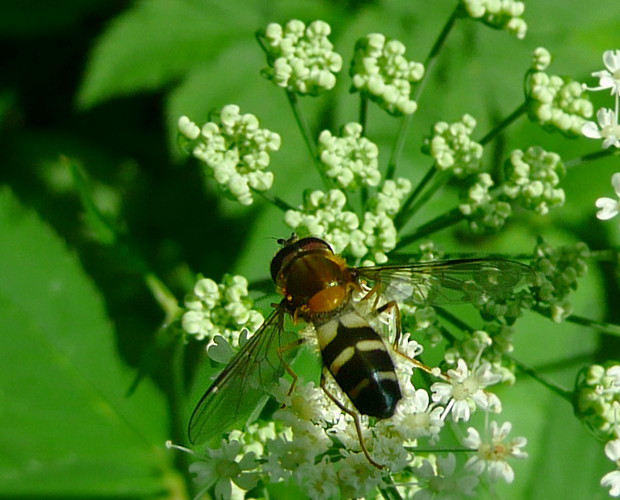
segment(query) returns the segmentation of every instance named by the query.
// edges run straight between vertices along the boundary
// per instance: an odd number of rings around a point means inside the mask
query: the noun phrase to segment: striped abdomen
[[[394,365],[383,341],[367,321],[353,310],[316,327],[320,347],[324,364],[353,403],[360,413],[382,419],[391,417],[394,413],[398,402],[401,398],[401,393],[394,369]]]

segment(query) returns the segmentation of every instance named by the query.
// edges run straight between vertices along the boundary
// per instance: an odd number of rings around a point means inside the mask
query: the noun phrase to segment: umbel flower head
[[[514,34],[517,38],[522,39],[525,37],[527,30],[527,25],[522,18],[525,8],[524,2],[513,0],[504,0],[500,1],[490,0],[461,0],[462,9],[468,17],[478,20],[491,27],[497,29],[504,29]]]
[[[382,263],[387,260],[387,252],[393,250],[397,242],[397,233],[393,220],[403,199],[411,189],[411,183],[406,179],[401,179],[385,181],[381,189],[367,204],[367,208],[361,221],[357,214],[346,209],[347,199],[343,191],[335,189],[325,192],[318,190],[304,192],[304,203],[296,210],[288,210],[285,214],[285,221],[297,234],[310,235],[322,238],[329,242],[336,253],[349,253],[358,258],[366,258],[373,262]]]
[[[507,178],[503,188],[504,193],[511,199],[517,199],[520,205],[541,215],[547,214],[551,208],[563,205],[565,198],[564,191],[558,187],[560,180],[565,174],[566,170],[560,158],[556,153],[548,152],[537,146],[532,146],[525,151],[517,150],[513,151],[510,157],[506,162],[506,172]]]
[[[549,58],[539,47],[535,52],[535,56],[526,80],[526,97],[528,105],[528,113],[532,121],[540,123],[544,128],[550,131],[559,131],[568,136],[578,136],[582,134],[582,129],[587,119],[593,115],[593,107],[580,83],[569,78],[546,74],[541,68],[546,68]]]
[[[202,161],[208,166],[207,172],[217,181],[223,193],[244,205],[250,205],[253,201],[251,189],[258,191],[267,191],[273,184],[273,173],[265,170],[270,162],[270,153],[280,149],[280,136],[276,133],[259,127],[259,120],[252,114],[241,114],[238,105],[228,105],[223,107],[215,121],[209,121],[200,128],[187,117],[183,116],[179,119],[178,126],[181,136],[185,138],[193,156]]]
[[[570,291],[577,288],[577,279],[587,271],[587,260],[590,254],[589,249],[585,243],[579,242],[573,245],[554,248],[540,238],[534,252],[535,257],[532,266],[536,272],[537,282],[533,288],[538,304],[549,309],[551,318],[558,323],[564,321],[572,312],[572,307],[568,298]]]
[[[328,37],[331,32],[331,27],[325,22],[317,20],[306,26],[301,20],[291,20],[283,27],[276,23],[270,23],[263,32],[259,33],[259,37],[267,54],[269,66],[262,71],[263,75],[279,86],[302,95],[316,95],[324,91],[332,89],[336,82],[336,74],[342,69],[342,57],[333,50],[333,46]]]
[[[441,170],[450,170],[458,177],[463,177],[478,171],[483,153],[483,146],[472,140],[471,136],[476,126],[476,121],[470,114],[466,114],[458,121],[450,124],[446,122],[439,122],[434,125],[431,136],[426,138],[422,151],[435,159],[437,168]]]
[[[599,78],[599,85],[595,87],[589,87],[584,84],[583,88],[590,91],[596,91],[610,89],[612,97],[614,95],[615,105],[614,109],[600,108],[597,112],[597,123],[589,121],[584,124],[582,130],[584,136],[595,139],[603,139],[602,147],[605,149],[613,146],[620,149],[620,126],[619,122],[620,100],[620,50],[609,50],[604,52],[603,59],[606,69],[604,70],[592,73],[592,76]]]
[[[424,74],[424,66],[420,63],[405,60],[404,54],[406,50],[404,45],[400,41],[387,39],[383,34],[374,33],[358,40],[350,70],[352,78],[352,91],[361,93],[378,104],[392,115],[403,115],[415,113],[418,104],[411,98],[412,84],[421,80]]]
[[[220,284],[208,278],[202,278],[197,281],[192,292],[185,299],[186,311],[182,318],[182,326],[185,332],[193,336],[198,340],[209,339],[209,346],[217,344],[216,336],[220,336],[234,346],[238,348],[241,331],[246,329],[253,333],[263,322],[262,314],[253,309],[253,302],[248,296],[248,281],[242,276],[235,276],[226,274]],[[226,362],[227,360],[218,359],[218,361]]]
[[[336,179],[340,187],[352,189],[360,185],[377,186],[382,178],[378,168],[378,147],[373,142],[362,136],[362,125],[352,122],[342,126],[341,137],[334,136],[330,131],[325,130],[320,134],[318,146],[320,160],[326,167],[327,176]]]
[[[603,440],[607,440],[617,437],[620,414],[620,364],[616,362],[610,362],[604,365],[595,364],[581,371],[577,381],[573,401],[576,414],[589,429],[598,437]]]
[[[462,192],[459,207],[460,212],[467,218],[471,229],[474,233],[479,234],[495,231],[503,226],[507,218],[511,215],[512,211],[510,204],[497,198],[490,193],[490,188],[495,184],[488,173],[481,173],[474,177],[468,188]]]

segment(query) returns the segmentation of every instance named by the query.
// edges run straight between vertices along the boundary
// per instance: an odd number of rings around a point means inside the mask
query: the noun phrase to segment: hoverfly
[[[270,390],[285,370],[292,371],[284,359],[283,352],[302,342],[296,334],[284,328],[285,315],[311,324],[315,330],[324,366],[321,386],[338,406],[354,418],[362,450],[373,465],[382,468],[369,455],[362,441],[359,414],[384,419],[392,416],[402,396],[394,365],[384,341],[357,304],[363,301],[371,301],[375,314],[395,306],[397,301],[421,305],[437,305],[454,302],[472,302],[473,297],[499,299],[510,297],[517,288],[525,284],[531,270],[527,265],[498,258],[449,260],[410,264],[363,267],[349,267],[343,258],[335,254],[329,244],[316,237],[297,238],[294,234],[290,239],[278,241],[283,245],[271,262],[271,277],[283,298],[259,329],[240,350],[199,401],[189,421],[189,439],[196,445],[228,430],[248,417],[248,412],[260,406],[261,400],[266,400]],[[327,369],[356,408],[354,412],[329,393],[324,384]],[[377,308],[380,298],[385,302]]]

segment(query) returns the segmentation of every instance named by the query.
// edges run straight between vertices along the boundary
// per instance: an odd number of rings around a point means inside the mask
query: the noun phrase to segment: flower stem
[[[438,56],[448,36],[452,29],[457,18],[460,7],[461,6],[457,5],[446,22],[429,53],[424,63],[425,72],[422,79],[418,84],[416,88],[414,100],[418,101],[422,93],[429,75],[436,62]]]
[[[566,321],[576,324],[590,327],[602,333],[614,336],[620,337],[620,325],[604,322],[593,320],[576,315],[573,314],[566,318]]]
[[[307,121],[301,109],[297,96],[293,91],[286,89],[286,94],[294,116],[308,150],[312,158],[314,164],[326,188],[331,187],[331,183],[320,163],[318,153],[318,149]]]
[[[251,190],[255,193],[259,195],[268,202],[274,205],[283,211],[292,210],[296,209],[294,207],[278,197],[273,197],[265,192],[261,191]]]
[[[612,246],[608,249],[602,250],[591,250],[589,255],[590,259],[599,262],[611,262],[616,263],[620,258],[620,249]]]
[[[385,500],[403,500],[402,497],[398,491],[390,476],[385,479],[391,483],[391,484],[386,485],[383,484],[377,487]]]
[[[504,357],[512,361],[520,372],[528,375],[567,401],[572,404],[572,392],[543,376],[534,369],[517,360],[512,356],[504,353]]]
[[[402,237],[396,246],[395,250],[399,249],[408,245],[437,231],[444,229],[457,223],[464,219],[465,217],[457,206],[456,208],[438,217],[419,227],[412,233],[406,236]]]
[[[367,117],[368,107],[368,98],[362,93],[360,93],[360,106],[359,119],[359,123],[362,127],[362,134],[365,138],[366,134]]]
[[[580,316],[572,314],[564,320],[582,326],[586,326],[594,329],[602,333],[620,337],[620,325],[590,319]],[[536,307],[532,309],[546,318],[551,318],[551,312],[548,308]]]
[[[483,146],[489,142],[504,129],[506,128],[513,122],[527,111],[528,103],[524,102],[517,108],[507,117],[494,128],[485,135],[479,142]]]
[[[179,315],[181,311],[178,301],[176,298],[168,288],[153,272],[149,271],[144,276],[145,282],[152,295],[165,313],[165,324],[168,324],[175,320]]]
[[[145,260],[115,223],[100,210],[92,197],[85,174],[77,164],[67,159],[67,163],[70,168],[73,179],[90,222],[99,236],[100,243],[122,246],[137,270],[141,273],[145,283],[155,300],[161,307],[165,314],[165,322],[170,323],[176,318],[180,311],[180,307],[174,295],[150,268]]]
[[[609,148],[604,150],[599,150],[564,162],[564,164],[567,169],[579,166],[587,163],[588,162],[608,157],[609,156],[616,155],[616,156],[620,155],[620,151],[614,148]]]
[[[429,75],[444,44],[458,16],[458,5],[451,14],[430,51],[424,63],[424,74],[421,80],[417,83],[414,95],[414,101],[418,102],[421,96]],[[405,115],[401,122],[394,145],[386,173],[386,179],[392,179],[394,175],[405,141],[408,129],[412,119],[412,114]]]
[[[407,131],[412,118],[410,113],[402,118],[391,155],[386,172],[386,179],[392,179],[395,173],[397,164],[404,146]]]
[[[445,171],[436,176],[437,169],[434,164],[411,195],[406,201],[396,218],[395,223],[397,228],[401,227],[416,214],[419,209],[442,187],[446,184],[451,177],[450,172]],[[420,196],[420,191],[435,177],[434,183]]]

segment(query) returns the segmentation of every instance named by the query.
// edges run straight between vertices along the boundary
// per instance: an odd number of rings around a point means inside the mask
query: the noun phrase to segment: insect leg
[[[438,377],[443,379],[447,379],[446,375],[442,374],[439,368],[432,368],[418,360],[400,351],[398,346],[402,333],[402,326],[400,310],[396,301],[390,301],[375,310],[376,315],[393,310],[396,333],[392,347],[395,353],[406,359],[418,368],[435,377]]]
[[[369,463],[380,470],[385,467],[372,459],[366,447],[363,437],[359,413],[356,412],[348,408],[342,403],[332,394],[329,391],[326,386],[326,368],[324,368],[321,376],[320,387],[329,398],[344,412],[352,417],[355,425],[359,443],[364,454]]]
[[[277,354],[281,361],[283,366],[287,372],[293,379],[291,385],[287,394],[287,397],[291,395],[296,384],[298,379],[298,375],[294,371],[290,365],[284,358],[283,354],[286,352],[297,348],[305,342],[305,338],[300,338],[292,342],[277,349]]]

